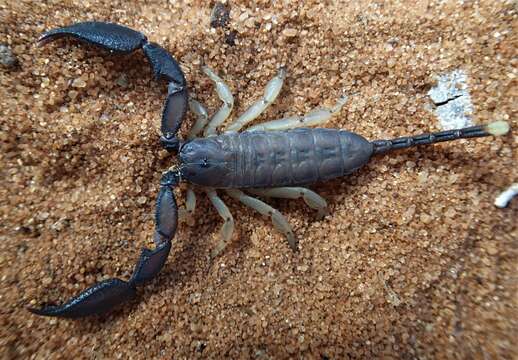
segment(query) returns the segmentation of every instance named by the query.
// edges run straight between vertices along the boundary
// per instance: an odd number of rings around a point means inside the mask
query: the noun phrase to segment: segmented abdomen
[[[289,186],[304,185],[345,175],[365,164],[372,154],[372,145],[365,138],[353,133],[331,129],[316,129],[302,128],[283,131],[259,131],[220,135],[207,138],[195,139],[185,144],[180,151],[184,179],[200,185],[218,188],[240,188]]]
[[[309,184],[322,180],[326,180],[347,174],[363,164],[369,158],[372,151],[372,147],[369,142],[355,134],[331,129],[308,129],[304,128],[285,131],[263,132],[247,132],[228,137],[235,147],[237,155],[236,172],[233,186],[241,188],[248,187],[268,187],[289,186]]]

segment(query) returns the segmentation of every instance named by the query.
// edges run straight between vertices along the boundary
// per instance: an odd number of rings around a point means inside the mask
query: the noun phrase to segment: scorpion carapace
[[[110,279],[94,285],[62,305],[29,310],[41,316],[77,317],[102,313],[135,296],[136,286],[154,278],[164,265],[171,248],[171,240],[175,235],[178,219],[186,219],[193,213],[196,203],[194,192],[188,187],[185,209],[177,209],[173,189],[181,180],[201,185],[224,222],[220,232],[221,239],[211,255],[216,257],[225,247],[233,234],[234,222],[232,215],[215,190],[222,189],[230,196],[270,218],[276,228],[286,236],[290,247],[296,251],[297,242],[289,224],[281,213],[264,202],[238,189],[263,197],[301,198],[322,217],[327,214],[327,203],[321,196],[303,186],[349,174],[367,163],[372,155],[385,153],[391,150],[458,139],[506,134],[509,128],[507,123],[500,121],[485,125],[388,140],[369,141],[357,134],[341,130],[307,127],[323,124],[340,111],[348,97],[341,97],[333,107],[316,109],[303,116],[293,116],[252,126],[242,133],[237,132],[257,117],[275,100],[281,89],[286,73],[285,67],[267,84],[263,96],[218,135],[216,131],[230,115],[234,102],[229,87],[211,69],[203,66],[203,71],[215,84],[216,92],[224,104],[210,118],[202,104],[188,97],[185,78],[178,63],[165,49],[148,41],[143,34],[120,25],[100,22],[85,22],[49,31],[40,38],[40,44],[64,37],[72,37],[115,52],[126,53],[142,48],[157,77],[168,81],[168,93],[163,112],[160,142],[165,149],[178,154],[179,164],[164,173],[156,204],[155,230],[154,239],[156,246],[155,250],[143,249],[130,280]],[[197,119],[185,141],[180,141],[176,135],[185,116],[188,104]],[[202,130],[205,137],[196,137]]]

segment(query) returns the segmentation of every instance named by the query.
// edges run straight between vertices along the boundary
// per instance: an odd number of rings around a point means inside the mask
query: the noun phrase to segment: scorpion
[[[216,91],[223,104],[210,118],[202,103],[189,98],[185,76],[179,64],[168,51],[159,45],[148,41],[144,34],[119,24],[93,21],[77,23],[45,32],[38,40],[41,45],[66,36],[117,53],[127,54],[142,49],[150,64],[156,79],[165,79],[169,85],[162,115],[160,142],[163,148],[179,157],[179,164],[170,168],[162,174],[155,210],[154,250],[143,248],[129,281],[113,278],[98,282],[63,304],[27,309],[37,315],[73,318],[103,313],[136,296],[136,288],[154,278],[163,267],[170,251],[179,220],[186,219],[194,211],[196,200],[193,190],[188,186],[185,209],[178,209],[173,189],[182,181],[202,186],[216,210],[223,219],[219,242],[210,255],[217,256],[230,240],[234,229],[232,214],[217,193],[218,189],[271,219],[275,228],[285,235],[292,250],[297,250],[297,242],[290,225],[280,212],[262,201],[245,193],[262,197],[301,198],[322,217],[327,214],[327,205],[324,199],[304,186],[350,174],[367,163],[373,155],[384,154],[394,150],[459,139],[503,135],[509,131],[509,124],[504,121],[452,130],[386,140],[369,141],[356,133],[335,129],[309,127],[323,124],[340,111],[348,98],[342,96],[334,107],[315,109],[302,116],[293,116],[252,126],[242,132],[238,131],[256,118],[277,98],[286,75],[286,69],[282,66],[275,77],[267,83],[263,95],[221,133],[217,134],[217,128],[223,124],[232,111],[234,103],[230,89],[217,74],[205,65],[202,71],[214,82]],[[176,135],[189,108],[194,113],[196,120],[185,141],[179,139]],[[202,130],[204,137],[197,137]]]

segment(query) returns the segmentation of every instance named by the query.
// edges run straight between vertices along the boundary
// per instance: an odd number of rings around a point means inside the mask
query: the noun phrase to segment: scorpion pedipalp
[[[179,145],[176,134],[185,116],[188,106],[188,95],[185,77],[178,62],[173,58],[169,52],[157,44],[148,41],[146,36],[142,33],[118,24],[92,21],[94,22],[82,22],[69,26],[53,29],[43,34],[38,41],[41,45],[65,37],[71,37],[113,52],[124,53],[130,53],[138,49],[142,49],[152,68],[156,79],[165,79],[168,83],[168,92],[163,111],[161,128],[162,134],[160,141],[163,147],[169,151],[177,151]]]
[[[155,250],[144,248],[141,253],[140,257],[130,281],[136,285],[142,284],[154,278],[162,268],[166,261],[171,248],[171,240],[176,232],[178,221],[178,210],[174,194],[172,188],[177,185],[179,180],[178,173],[168,171],[162,176],[161,183],[161,188],[157,198],[155,216],[155,222],[156,226],[154,240],[156,246]]]
[[[166,99],[162,116],[161,130],[164,138],[169,138],[175,135],[180,127],[188,108],[188,95],[185,78],[178,62],[163,48],[157,44],[153,43],[146,43],[143,47],[144,52],[153,69],[154,75],[157,80],[161,78],[165,79],[169,82],[168,89],[168,95]]]
[[[136,295],[136,287],[154,278],[162,268],[166,261],[171,248],[171,240],[175,235],[178,219],[178,211],[172,187],[178,183],[178,175],[168,170],[163,176],[161,182],[161,189],[157,198],[156,209],[156,221],[155,238],[156,248],[152,250],[144,248],[136,265],[132,276],[127,282],[117,278],[109,279],[98,283],[85,290],[62,305],[44,307],[40,309],[30,308],[28,310],[38,315],[71,318],[81,317],[103,313],[122,303],[133,299]]]
[[[142,251],[132,276],[128,282],[115,278],[110,279],[100,282],[85,290],[62,305],[56,306],[47,306],[40,309],[29,308],[30,311],[38,315],[72,318],[104,313],[117,305],[135,298],[136,292],[136,286],[153,279],[163,267],[171,248],[171,240],[175,234],[178,220],[178,211],[172,187],[176,185],[178,181],[177,175],[171,172],[166,172],[162,178],[160,191],[157,199],[156,210],[156,224],[155,237],[156,249],[152,250],[145,248]]]

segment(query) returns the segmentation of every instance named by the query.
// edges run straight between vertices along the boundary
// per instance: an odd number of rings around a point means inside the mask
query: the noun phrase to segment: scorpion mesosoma
[[[262,197],[301,198],[322,216],[326,213],[326,201],[310,190],[301,186],[349,174],[367,163],[372,155],[409,147],[459,139],[504,134],[509,130],[506,122],[496,122],[486,125],[387,140],[369,141],[357,134],[341,130],[307,127],[325,123],[345,105],[346,97],[340,98],[334,107],[316,109],[303,116],[296,116],[268,122],[248,128],[246,132],[237,132],[261,114],[275,99],[280,91],[286,72],[284,68],[266,85],[265,94],[219,135],[215,131],[229,116],[233,107],[233,97],[227,85],[208,67],[203,68],[204,73],[215,83],[216,92],[224,104],[210,119],[202,104],[194,100],[189,100],[185,77],[177,61],[161,46],[149,42],[143,34],[118,24],[99,22],[86,22],[47,31],[39,40],[40,45],[64,37],[72,37],[117,53],[129,53],[141,48],[152,66],[155,77],[168,81],[168,92],[161,120],[161,145],[168,151],[179,155],[179,165],[170,169],[163,174],[156,203],[155,218],[154,251],[144,247],[129,282],[114,278],[97,283],[62,305],[28,309],[38,315],[66,317],[78,317],[101,313],[136,296],[136,287],[155,277],[164,265],[171,248],[171,241],[175,234],[179,217],[185,217],[194,211],[195,197],[191,189],[187,189],[186,208],[178,212],[173,189],[181,181],[203,186],[212,203],[224,221],[220,234],[221,240],[211,255],[216,256],[227,244],[233,232],[234,224],[231,213],[216,193],[216,189],[224,189],[227,194],[271,218],[275,227],[287,237],[290,247],[295,250],[297,244],[290,225],[279,212],[260,200],[245,194],[241,189]],[[197,118],[186,142],[175,137],[189,106]],[[204,138],[196,137],[204,129]]]

